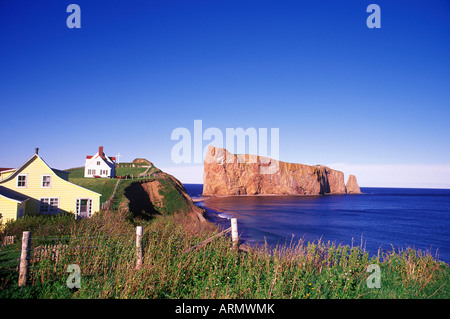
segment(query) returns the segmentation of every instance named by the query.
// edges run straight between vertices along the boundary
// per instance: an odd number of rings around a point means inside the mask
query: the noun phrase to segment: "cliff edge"
[[[267,195],[271,194],[290,195],[347,194],[347,188],[344,181],[344,173],[322,165],[311,166],[309,165],[283,162],[266,157],[254,155],[238,155],[229,153],[226,149],[214,147],[210,145],[204,162],[203,191],[203,196],[238,195]],[[356,177],[352,183],[352,191],[356,190]]]
[[[203,209],[195,205],[181,182],[171,175],[160,171],[152,179],[148,179],[133,181],[124,189],[124,195],[125,199],[121,204],[122,209],[126,209],[134,214],[142,217],[156,215],[170,215],[176,213],[186,214],[192,218],[203,222],[206,221]]]

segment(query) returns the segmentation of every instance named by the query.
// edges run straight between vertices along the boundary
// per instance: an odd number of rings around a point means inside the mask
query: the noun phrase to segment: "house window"
[[[43,188],[47,188],[51,187],[51,175],[43,175],[42,178],[42,186]]]
[[[96,174],[96,170],[94,169],[88,169],[88,175],[95,175]]]
[[[100,165],[100,161],[97,161],[97,165]]]
[[[76,202],[76,218],[78,219],[82,218],[91,217],[92,213],[92,202],[93,200],[89,198],[90,199],[77,199]]]
[[[17,187],[27,187],[27,175],[21,174],[23,175],[18,175],[17,180]]]
[[[42,213],[56,213],[58,212],[59,200],[58,198],[41,198],[40,201],[39,212]]]

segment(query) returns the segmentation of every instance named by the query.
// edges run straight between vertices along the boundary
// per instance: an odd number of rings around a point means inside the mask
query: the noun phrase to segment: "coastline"
[[[352,246],[353,238],[363,238],[366,250],[375,256],[380,248],[387,252],[392,246],[396,250],[414,249],[446,263],[450,262],[448,230],[446,226],[448,208],[444,205],[450,195],[450,191],[444,190],[416,189],[364,188],[364,197],[350,196],[294,195],[238,195],[200,196],[201,190],[197,188],[194,197],[195,203],[205,210],[205,218],[210,222],[223,227],[229,227],[229,218],[238,217],[241,238],[251,244],[264,244],[266,239],[271,246],[282,245],[287,241],[288,245],[292,234],[299,240],[305,234],[304,241],[313,243],[323,236],[323,240]],[[424,236],[415,236],[420,231]],[[428,209],[417,209],[423,207]]]

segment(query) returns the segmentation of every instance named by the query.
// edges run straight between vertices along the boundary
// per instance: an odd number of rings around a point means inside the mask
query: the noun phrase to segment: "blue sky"
[[[232,128],[280,128],[280,160],[310,164],[324,164],[342,170],[346,175],[355,173],[361,186],[416,187],[450,187],[450,2],[442,0],[427,1],[337,0],[307,1],[184,0],[176,1],[46,1],[0,0],[0,7],[0,167],[17,167],[27,160],[38,146],[43,158],[52,166],[63,169],[83,165],[85,156],[94,154],[100,144],[109,155],[122,154],[122,162],[144,156],[185,183],[202,181],[202,165],[172,163],[171,150],[176,142],[171,140],[171,132],[179,126],[193,130],[194,120],[202,120],[203,127]],[[77,3],[81,9],[81,29],[70,29],[66,27],[67,5]],[[366,25],[367,5],[377,3],[381,9],[381,29],[369,29]]]

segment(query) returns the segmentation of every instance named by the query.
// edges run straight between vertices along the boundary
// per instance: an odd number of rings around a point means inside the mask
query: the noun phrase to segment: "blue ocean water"
[[[265,239],[269,245],[289,243],[294,235],[294,240],[314,241],[319,239],[345,245],[361,246],[371,253],[376,254],[379,248],[389,250],[410,247],[428,252],[442,261],[450,263],[450,189],[413,189],[391,188],[361,188],[362,195],[291,196],[238,196],[209,198],[196,204],[206,209],[208,219],[227,228],[230,224],[229,218],[235,217],[238,219],[239,231],[242,239],[250,244],[264,244]],[[186,189],[192,198],[201,198],[202,184],[185,184]]]

